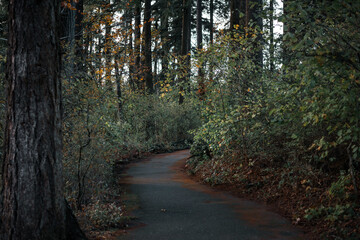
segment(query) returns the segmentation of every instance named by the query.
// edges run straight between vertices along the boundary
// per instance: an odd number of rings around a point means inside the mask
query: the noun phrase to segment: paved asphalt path
[[[204,185],[197,183],[189,178],[181,169],[181,165],[189,155],[189,151],[185,150],[169,154],[162,154],[156,155],[145,161],[136,164],[127,171],[129,177],[125,180],[131,192],[139,197],[139,209],[134,211],[138,225],[119,238],[119,240],[243,240],[262,239],[266,240],[277,239],[305,239],[300,231],[292,227],[288,221],[276,214],[269,211],[262,205],[249,201],[242,200],[221,192],[216,191]]]

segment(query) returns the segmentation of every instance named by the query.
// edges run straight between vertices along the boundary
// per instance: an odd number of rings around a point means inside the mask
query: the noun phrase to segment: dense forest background
[[[62,1],[60,29],[63,55],[62,74],[63,104],[63,157],[66,197],[73,207],[79,210],[92,209],[91,218],[99,225],[109,225],[118,220],[116,216],[107,216],[107,223],[99,215],[122,210],[114,206],[103,206],[99,203],[110,191],[115,163],[139,156],[147,152],[162,152],[191,147],[193,157],[189,163],[194,174],[203,168],[212,169],[204,179],[211,184],[237,183],[244,184],[249,192],[257,190],[272,197],[274,201],[279,197],[276,193],[262,192],[263,185],[274,185],[284,194],[294,191],[302,195],[297,197],[299,211],[291,219],[310,225],[318,221],[330,229],[321,231],[333,238],[356,238],[360,230],[354,230],[354,221],[359,218],[359,211],[360,129],[360,2],[348,0],[313,0],[295,1],[291,0],[275,1],[248,0],[244,1],[138,0],[69,0]],[[3,145],[5,106],[5,68],[7,44],[7,1],[1,1],[0,10],[0,145]],[[277,21],[284,23],[283,33],[274,31]],[[249,171],[257,171],[262,178],[248,178]],[[313,198],[320,199],[315,202],[308,202]]]

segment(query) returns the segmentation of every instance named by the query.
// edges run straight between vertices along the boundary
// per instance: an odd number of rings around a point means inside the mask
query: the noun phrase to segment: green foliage
[[[344,200],[345,200],[349,199],[350,196],[349,191],[351,184],[351,177],[343,172],[341,172],[341,174],[339,177],[338,181],[332,183],[332,184],[328,192],[328,196],[333,200],[337,202],[341,202]]]
[[[84,204],[100,200],[109,190],[113,180],[113,163],[124,156],[129,157],[134,153],[149,152],[161,152],[187,148],[192,139],[192,135],[187,132],[192,129],[199,126],[200,122],[195,105],[189,97],[181,106],[176,99],[154,95],[141,95],[130,92],[126,85],[122,85],[124,93],[122,112],[118,108],[118,100],[112,87],[99,84],[95,78],[79,78],[63,79],[64,113],[64,153],[63,157],[66,195],[68,199],[79,207]]]
[[[204,76],[206,89],[205,96],[200,105],[202,114],[203,126],[195,131],[194,144],[193,152],[202,144],[204,150],[208,148],[210,152],[215,155],[222,155],[225,151],[230,149],[236,145],[246,150],[252,144],[249,142],[252,131],[260,126],[255,121],[260,117],[263,106],[261,98],[263,95],[263,89],[258,80],[261,76],[260,66],[253,51],[257,49],[255,42],[259,33],[255,28],[246,33],[247,38],[237,32],[220,35],[215,43],[203,52],[199,53],[197,61],[199,66],[206,62],[210,73]],[[244,155],[248,154],[244,151]]]
[[[205,92],[200,102],[202,126],[194,131],[194,142],[191,152],[197,155],[197,159],[190,162],[195,169],[210,158],[219,159],[229,158],[239,160],[239,165],[256,161],[258,167],[264,165],[285,170],[277,182],[279,189],[297,189],[297,182],[301,181],[294,166],[309,166],[317,171],[338,177],[323,195],[322,206],[314,206],[306,211],[305,219],[319,221],[332,227],[332,235],[336,237],[349,237],[356,233],[349,224],[353,219],[358,219],[357,206],[358,173],[360,166],[360,68],[359,52],[360,46],[359,17],[360,3],[356,1],[308,1],[286,1],[288,13],[280,18],[287,26],[282,44],[283,54],[275,53],[275,67],[273,71],[259,64],[256,57],[259,49],[255,42],[259,33],[256,27],[219,35],[216,41],[197,55],[195,61],[197,66],[205,66]],[[212,184],[221,183],[221,174],[217,175],[214,168],[205,180]],[[303,197],[308,198],[314,196],[318,189],[308,186]],[[337,229],[335,223],[342,223]],[[198,83],[202,80],[199,76]]]
[[[203,126],[194,132],[194,152],[203,151],[209,148],[213,155],[220,156],[228,152],[240,151],[244,158],[268,158],[285,163],[290,158],[310,163],[325,170],[348,169],[349,156],[353,159],[355,168],[359,167],[360,99],[359,77],[360,73],[360,63],[357,58],[360,40],[358,14],[354,9],[360,9],[359,3],[350,1],[329,1],[313,3],[290,1],[289,6],[290,13],[281,19],[294,30],[286,32],[284,46],[291,60],[272,72],[259,66],[256,57],[258,47],[255,42],[259,33],[256,28],[246,30],[247,37],[238,32],[220,35],[216,42],[197,56],[198,65],[205,63],[209,73],[205,76],[206,88],[206,98],[201,103]],[[346,152],[350,149],[350,156]],[[280,58],[275,62],[281,62]]]
[[[360,25],[357,18],[355,9],[360,9],[360,3],[351,1],[325,1],[312,4],[314,5],[300,4],[294,2],[290,5],[293,13],[296,17],[288,16],[287,20],[291,26],[294,26],[295,31],[287,33],[285,37],[290,40],[290,46],[295,56],[292,60],[291,65],[286,68],[290,76],[294,81],[298,96],[301,101],[298,108],[301,113],[301,117],[304,128],[311,130],[312,134],[305,137],[304,141],[312,139],[312,145],[308,146],[318,158],[314,159],[328,165],[330,161],[340,164],[345,160],[344,151],[349,146],[352,150],[352,157],[359,160],[359,123],[360,117],[359,105],[360,101],[359,97],[360,89],[359,85],[360,63],[357,57],[359,46],[360,35],[357,30]]]
[[[112,178],[112,163],[116,158],[118,149],[116,143],[118,136],[113,136],[118,134],[110,131],[109,123],[116,119],[117,110],[111,102],[113,95],[109,94],[108,89],[100,87],[93,79],[76,78],[71,78],[63,81],[64,122],[64,143],[63,158],[66,196],[72,201],[77,203],[79,207],[90,200],[94,196],[100,197],[108,187]]]
[[[314,208],[306,210],[306,212],[305,219],[310,220],[315,220],[324,217],[326,221],[334,222],[347,220],[353,218],[356,214],[354,210],[354,205],[353,207],[350,203],[345,205],[336,205],[333,207],[327,207],[321,206],[317,208]]]
[[[152,96],[133,95],[127,100],[124,109],[124,119],[127,123],[129,128],[128,137],[142,144],[142,151],[163,150],[170,150],[181,149],[187,147],[187,142],[191,142],[193,136],[187,132],[199,125],[200,121],[195,107],[191,99],[180,105],[177,103],[177,99],[173,100],[164,97],[160,97],[156,95]]]

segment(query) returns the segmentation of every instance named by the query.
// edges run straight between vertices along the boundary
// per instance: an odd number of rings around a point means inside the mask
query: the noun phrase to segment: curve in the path
[[[131,230],[125,235],[120,237],[119,240],[246,240],[261,239],[268,240],[277,239],[286,240],[303,239],[302,233],[296,229],[286,220],[278,215],[267,210],[265,206],[249,201],[239,199],[224,193],[218,192],[206,186],[194,182],[181,172],[179,166],[180,161],[189,156],[189,151],[185,150],[169,154],[161,154],[153,156],[147,161],[141,162],[131,167],[127,172],[129,176],[126,180],[130,191],[138,196],[140,208],[133,213],[138,217],[139,226]]]

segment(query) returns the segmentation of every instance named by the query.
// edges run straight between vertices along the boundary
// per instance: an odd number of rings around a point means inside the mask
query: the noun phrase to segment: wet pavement
[[[222,192],[216,191],[205,185],[200,184],[192,180],[182,170],[185,158],[189,157],[189,151],[185,150],[167,154],[158,154],[145,161],[135,164],[127,171],[128,177],[124,180],[131,192],[137,195],[140,207],[132,213],[137,217],[135,226],[118,240],[248,240],[258,239],[271,240],[276,239],[287,240],[304,239],[302,233],[289,222],[277,214],[270,211],[263,205],[254,202],[243,200]]]

